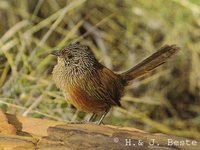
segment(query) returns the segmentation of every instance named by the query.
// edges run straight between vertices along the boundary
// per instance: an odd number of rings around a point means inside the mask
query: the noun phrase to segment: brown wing
[[[108,68],[104,67],[100,72],[99,70],[99,76],[101,80],[101,84],[100,84],[102,87],[102,93],[106,93],[104,94],[108,97],[109,101],[112,101],[112,105],[116,105],[121,106],[120,101],[120,99],[122,95],[124,88],[123,84],[122,86],[121,78],[120,76],[115,74],[110,70]]]
[[[116,105],[121,106],[120,101],[121,95],[123,91],[124,87],[122,85],[120,81],[120,76],[115,74],[110,70],[107,68],[103,67],[99,69],[98,70],[98,71],[87,77],[90,77],[85,80],[85,86],[81,88],[88,93],[88,95],[92,97],[96,97],[96,101],[97,100],[108,105]]]

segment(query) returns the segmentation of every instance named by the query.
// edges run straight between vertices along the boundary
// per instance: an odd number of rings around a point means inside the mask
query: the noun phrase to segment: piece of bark
[[[82,149],[96,149],[103,150],[110,149],[121,150],[125,149],[130,150],[128,149],[145,150],[151,149],[168,150],[198,150],[200,146],[199,142],[195,140],[168,135],[162,134],[154,134],[145,132],[137,129],[131,128],[126,128],[107,125],[84,124],[68,124],[66,125],[56,125],[58,126],[48,128],[48,136],[43,138],[39,141],[37,145],[39,149],[42,148],[58,148],[63,149],[61,148]],[[193,146],[176,144],[178,145],[170,145],[167,140],[172,140],[173,142],[178,141],[176,142],[184,141],[188,140],[190,144],[194,141]],[[154,140],[154,144],[152,144],[153,142]]]
[[[6,116],[0,108],[0,132],[1,134],[5,134],[16,135],[16,128],[12,125],[8,123],[8,120]]]
[[[37,142],[40,140],[35,138],[30,137],[26,137],[14,135],[10,135],[0,134],[0,150],[35,150],[36,148]]]
[[[200,144],[198,139],[198,141],[187,138],[184,138],[170,135],[160,134],[155,134],[146,132],[133,128],[122,127],[107,125],[100,125],[84,123],[85,124],[73,124],[47,120],[45,119],[38,119],[26,117],[12,115],[6,114],[9,123],[16,127],[18,135],[14,136],[4,135],[0,134],[0,149],[7,150],[15,149],[16,150],[30,149],[45,150],[57,150],[84,149],[82,150],[89,149],[105,150],[108,149],[121,150],[125,149],[127,150],[131,149],[142,150],[154,149],[165,150],[199,150]],[[170,145],[168,140],[171,140],[176,144]],[[181,144],[180,145],[180,141],[185,142],[185,145]],[[193,146],[191,145],[187,145],[187,143],[192,144],[193,140]],[[153,140],[155,140],[154,144],[152,145]]]
[[[32,135],[39,136],[47,136],[47,128],[53,126],[64,124],[66,124],[63,122],[55,121],[44,119],[40,119],[28,117],[25,117],[17,115],[6,114],[7,117],[10,123],[11,124],[15,126],[17,130],[18,135],[24,135],[28,134],[34,136]]]

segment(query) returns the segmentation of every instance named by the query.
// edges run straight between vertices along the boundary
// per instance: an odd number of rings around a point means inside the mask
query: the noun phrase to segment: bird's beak
[[[59,50],[55,50],[50,53],[51,54],[57,56],[61,56],[61,51]]]

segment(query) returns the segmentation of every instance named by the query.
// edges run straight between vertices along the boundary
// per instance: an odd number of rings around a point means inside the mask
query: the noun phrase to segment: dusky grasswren
[[[100,124],[112,106],[121,106],[120,99],[123,95],[124,89],[132,80],[141,76],[156,68],[162,64],[166,62],[167,59],[177,52],[179,48],[175,45],[166,45],[162,47],[156,52],[132,68],[125,72],[120,74],[115,73],[100,63],[98,61],[88,46],[82,45],[78,43],[74,43],[76,44],[71,44],[65,48],[61,50],[54,51],[50,54],[56,55],[58,62],[55,66],[53,70],[53,78],[58,88],[62,90],[66,99],[73,105],[78,109],[85,112],[92,112],[93,114],[89,121],[94,121],[94,120],[99,112],[103,112],[98,122]]]

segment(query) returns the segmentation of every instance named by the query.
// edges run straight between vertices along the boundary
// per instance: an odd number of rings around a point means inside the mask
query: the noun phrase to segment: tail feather
[[[165,63],[168,59],[169,58],[176,53],[179,49],[180,48],[175,45],[166,45],[162,47],[158,50],[158,51],[152,54],[152,55],[145,59],[141,62],[132,68],[125,72],[121,74],[121,75],[123,79],[126,83],[139,77],[147,73],[161,65]]]

